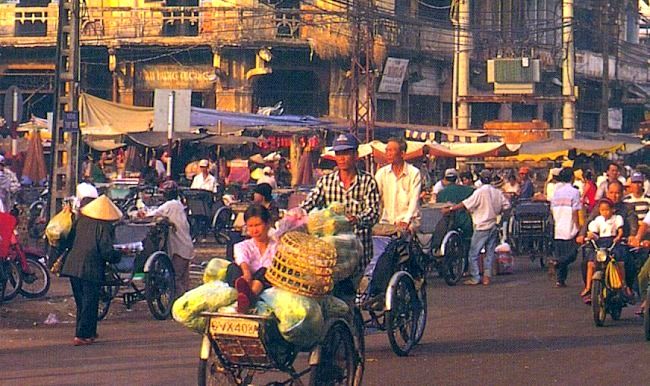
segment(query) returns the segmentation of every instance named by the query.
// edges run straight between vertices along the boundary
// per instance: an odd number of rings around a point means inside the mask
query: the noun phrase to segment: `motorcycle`
[[[31,203],[28,209],[28,234],[31,239],[42,239],[47,223],[47,205],[49,198],[49,188],[46,186],[41,192],[35,201]]]
[[[594,261],[595,265],[595,269],[592,276],[591,297],[591,301],[594,324],[598,327],[603,327],[608,312],[614,321],[619,320],[624,307],[626,307],[629,301],[623,290],[625,285],[619,274],[617,266],[617,262],[613,253],[614,248],[619,243],[613,243],[608,247],[598,247],[594,239],[589,240],[596,253]]]

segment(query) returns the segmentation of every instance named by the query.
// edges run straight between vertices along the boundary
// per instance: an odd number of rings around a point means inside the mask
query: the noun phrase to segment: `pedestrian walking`
[[[550,265],[551,272],[555,270],[556,287],[566,287],[566,281],[568,273],[568,266],[575,261],[578,247],[575,238],[579,230],[578,215],[581,207],[579,190],[571,184],[573,172],[571,168],[565,168],[561,170],[556,178],[557,183],[553,197],[551,199],[551,209],[554,221],[554,229],[553,260]]]
[[[115,263],[119,261],[120,255],[113,248],[115,237],[114,222],[122,218],[122,213],[107,196],[103,195],[96,199],[87,197],[82,199],[80,213],[66,241],[70,248],[61,271],[61,276],[69,277],[76,306],[76,327],[73,345],[77,346],[93,344],[98,336],[97,331],[97,316],[100,284],[104,279],[104,270],[106,263]]]

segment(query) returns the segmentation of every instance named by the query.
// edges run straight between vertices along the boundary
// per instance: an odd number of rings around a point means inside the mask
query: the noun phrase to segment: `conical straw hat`
[[[94,219],[108,221],[115,221],[122,218],[122,212],[106,195],[102,195],[89,203],[81,209],[81,213],[85,216]]]

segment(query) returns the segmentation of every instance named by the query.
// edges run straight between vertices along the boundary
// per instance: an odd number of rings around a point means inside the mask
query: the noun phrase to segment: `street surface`
[[[364,385],[504,385],[539,384],[646,385],[650,383],[650,343],[644,340],[641,319],[633,314],[634,306],[624,309],[621,321],[613,322],[609,315],[604,328],[596,328],[591,320],[591,309],[583,304],[577,295],[582,286],[575,263],[569,275],[568,288],[556,289],[545,272],[527,258],[517,258],[514,275],[496,277],[489,287],[446,286],[440,278],[431,277],[428,288],[429,314],[426,333],[409,357],[399,358],[391,352],[386,334],[378,333],[366,337],[367,357]],[[99,341],[92,346],[76,347],[71,346],[74,329],[74,305],[67,280],[56,278],[49,299],[27,301],[21,297],[0,307],[0,385],[194,385],[196,381],[200,337],[173,321],[155,321],[150,315],[145,303],[138,304],[133,311],[127,312],[119,301],[114,303],[106,320],[99,324]],[[55,313],[59,322],[50,326],[43,323],[49,313]]]

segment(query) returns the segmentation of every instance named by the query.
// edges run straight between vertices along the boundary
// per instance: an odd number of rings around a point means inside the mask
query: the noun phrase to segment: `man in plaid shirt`
[[[309,211],[315,208],[323,208],[334,202],[344,203],[346,210],[346,216],[353,225],[355,233],[362,242],[364,253],[360,262],[359,272],[363,273],[366,266],[373,257],[372,228],[378,221],[380,213],[380,196],[377,184],[372,175],[357,169],[356,165],[358,158],[358,141],[352,134],[341,134],[334,140],[332,148],[335,153],[337,168],[333,173],[324,176],[319,179],[315,187],[301,205],[304,210]]]

